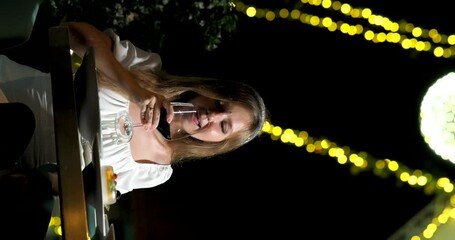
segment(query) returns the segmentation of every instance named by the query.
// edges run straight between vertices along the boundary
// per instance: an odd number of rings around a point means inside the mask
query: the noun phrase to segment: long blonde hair
[[[210,78],[177,76],[169,74],[163,71],[155,69],[153,70],[136,68],[130,71],[142,87],[150,91],[163,95],[167,100],[172,101],[180,99],[188,94],[199,95],[223,101],[238,102],[246,107],[249,111],[253,120],[251,126],[244,131],[221,142],[205,142],[192,137],[188,137],[168,142],[172,149],[172,163],[176,163],[185,160],[207,158],[217,155],[229,152],[240,147],[260,134],[263,125],[268,116],[268,112],[261,97],[256,90],[249,85],[238,81],[225,80]],[[119,88],[110,81],[102,80],[105,78],[100,78],[100,84],[114,90],[122,92]]]

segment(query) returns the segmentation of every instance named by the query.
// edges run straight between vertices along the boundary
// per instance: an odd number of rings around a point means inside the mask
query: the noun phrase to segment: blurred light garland
[[[413,188],[422,190],[424,194],[428,195],[439,194],[454,194],[454,185],[452,180],[447,177],[439,177],[425,171],[418,169],[413,169],[397,161],[389,159],[378,159],[363,151],[355,152],[347,146],[340,146],[336,143],[324,138],[311,137],[308,132],[290,129],[284,129],[279,126],[274,126],[271,122],[266,122],[261,130],[269,135],[273,141],[280,141],[283,143],[293,145],[296,147],[303,148],[309,153],[311,153],[328,156],[336,159],[339,164],[344,165],[350,165],[350,173],[357,174],[364,171],[370,171],[377,176],[384,177],[394,176],[403,183],[406,183]]]
[[[284,129],[279,126],[275,126],[267,121],[262,128],[262,132],[269,134],[272,141],[280,141],[285,144],[295,145],[295,147],[304,148],[308,153],[312,153],[329,156],[336,159],[339,164],[344,165],[349,164],[351,173],[356,175],[364,171],[371,171],[376,175],[380,177],[385,177],[394,176],[403,183],[406,183],[413,188],[422,190],[425,195],[444,194],[449,196],[451,200],[446,208],[437,216],[433,218],[431,223],[422,231],[421,236],[427,239],[431,239],[434,235],[440,225],[446,224],[449,217],[455,219],[455,198],[453,181],[446,177],[437,177],[430,173],[417,169],[412,169],[405,165],[395,160],[374,158],[365,151],[355,152],[347,146],[341,146],[325,138],[318,138],[310,136],[308,132],[290,129]],[[413,236],[411,240],[421,240],[420,236]]]
[[[427,29],[417,26],[404,20],[394,21],[388,18],[378,14],[374,14],[372,10],[368,8],[354,8],[350,4],[337,1],[325,0],[302,0],[297,2],[292,10],[284,8],[273,10],[253,7],[240,1],[235,1],[235,9],[249,17],[254,17],[271,21],[278,19],[284,19],[294,21],[299,21],[303,24],[326,29],[331,32],[337,31],[352,36],[359,35],[363,35],[364,39],[376,43],[390,43],[399,44],[403,49],[414,50],[421,52],[431,52],[435,57],[452,58],[455,56],[455,34],[448,35],[440,33],[437,29]],[[304,4],[323,8],[324,10],[338,12],[350,20],[366,20],[368,25],[357,24],[351,24],[341,20],[336,21],[330,16],[323,17],[301,11]]]

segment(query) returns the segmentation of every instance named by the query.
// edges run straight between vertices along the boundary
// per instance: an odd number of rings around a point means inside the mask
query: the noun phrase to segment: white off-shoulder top
[[[130,145],[129,143],[116,141],[116,138],[109,134],[102,134],[102,150],[101,163],[104,165],[111,165],[118,176],[116,188],[122,193],[125,193],[137,188],[150,188],[165,182],[169,179],[173,171],[170,165],[163,165],[151,163],[137,163],[132,157]],[[101,120],[111,118],[121,111],[128,111],[129,101],[119,94],[109,89],[100,88],[99,92]]]

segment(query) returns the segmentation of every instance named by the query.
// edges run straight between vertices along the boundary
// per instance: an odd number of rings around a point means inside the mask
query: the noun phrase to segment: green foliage
[[[238,17],[232,7],[232,3],[227,0],[202,0],[196,1],[182,0],[178,1],[166,0],[50,0],[50,10],[56,22],[69,21],[86,21],[101,29],[112,28],[121,35],[129,36],[127,38],[146,50],[160,49],[165,45],[175,44],[182,41],[198,43],[207,51],[211,51],[217,48],[224,38],[229,37],[235,31]]]

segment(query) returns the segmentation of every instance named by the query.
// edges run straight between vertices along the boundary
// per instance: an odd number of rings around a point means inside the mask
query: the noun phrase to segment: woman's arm
[[[156,53],[145,51],[137,47],[131,42],[127,40],[121,40],[119,36],[111,29],[107,29],[102,31],[111,38],[113,44],[112,48],[115,58],[128,70],[137,67],[144,69],[152,70],[157,69],[161,69],[161,57]]]
[[[82,57],[91,46],[94,49],[96,65],[97,69],[117,84],[130,96],[130,100],[138,105],[141,110],[141,118],[143,121],[148,123],[148,127],[156,128],[159,121],[160,109],[162,106],[169,110],[170,105],[162,96],[149,91],[139,86],[139,85],[133,77],[116,59],[112,51],[112,41],[110,37],[90,24],[79,22],[67,22],[70,32],[70,45],[72,50]]]

